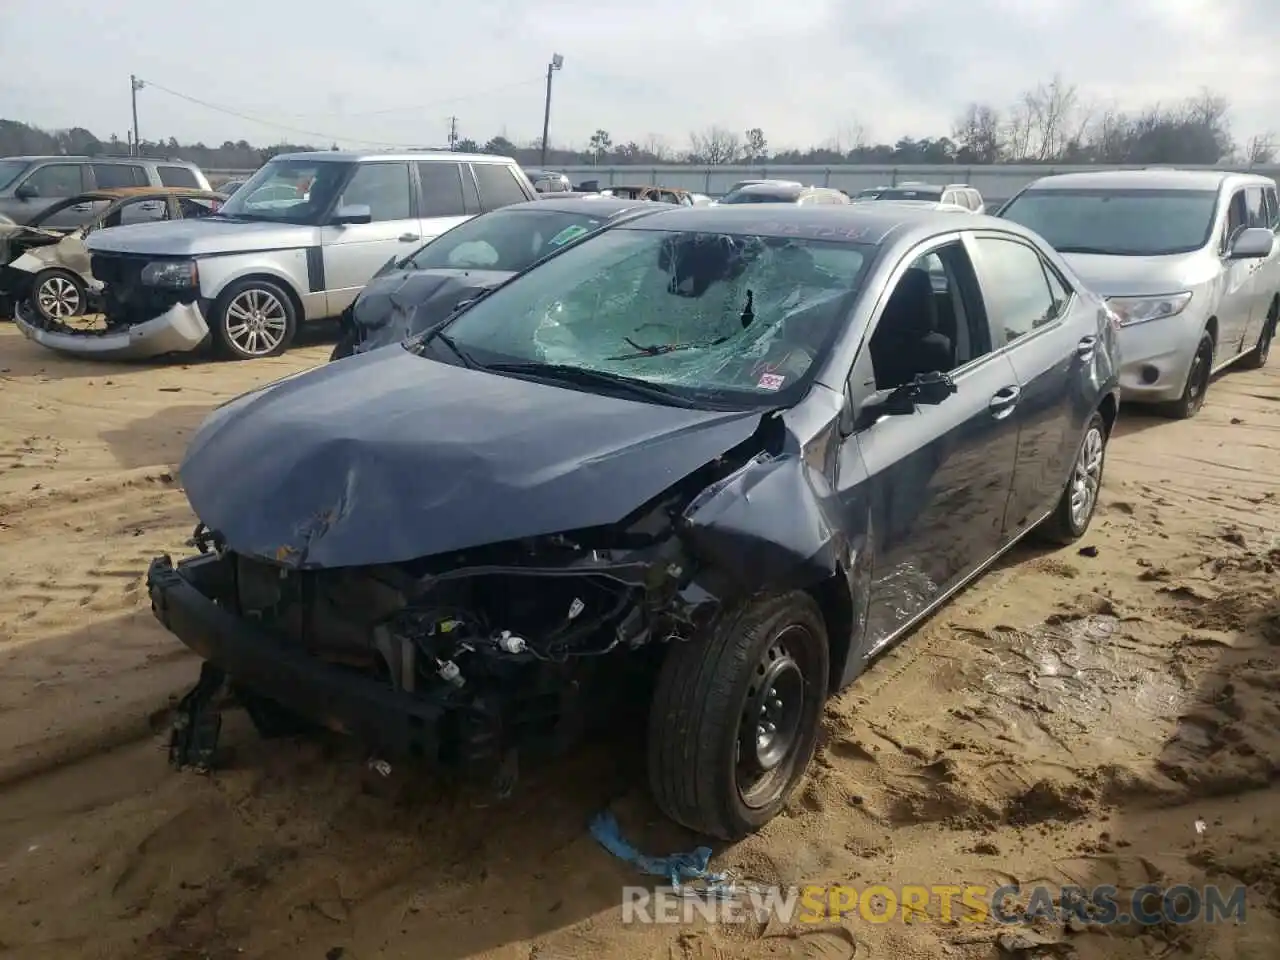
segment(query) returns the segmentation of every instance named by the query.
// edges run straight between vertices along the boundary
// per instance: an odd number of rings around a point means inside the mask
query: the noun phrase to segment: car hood
[[[0,265],[6,265],[23,250],[38,246],[57,244],[65,237],[66,233],[18,224],[0,222]]]
[[[300,225],[228,220],[212,216],[179,220],[133,224],[97,231],[89,236],[87,243],[90,253],[109,252],[179,256],[195,256],[310,246],[316,243],[318,227]]]
[[[400,342],[409,335],[421,332],[449,315],[458,303],[497,286],[513,274],[505,271],[435,269],[390,272],[376,277],[367,285],[353,306],[352,319],[360,338],[357,353]]]
[[[305,372],[241,397],[213,412],[196,433],[179,471],[188,499],[199,519],[222,536],[231,550],[297,567],[346,567],[399,562],[483,545],[615,523],[678,481],[748,438],[758,426],[762,413],[691,410],[590,394],[441,363],[398,349],[387,348]]]
[[[1217,257],[1202,251],[1192,253],[1153,257],[1109,256],[1090,254],[1062,254],[1063,258],[1090,290],[1103,297],[1166,294],[1188,289],[1211,280],[1221,268]]]

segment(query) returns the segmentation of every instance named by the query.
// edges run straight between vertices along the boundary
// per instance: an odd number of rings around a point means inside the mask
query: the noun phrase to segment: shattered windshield
[[[0,159],[0,191],[8,187],[29,167],[28,161],[9,160]]]
[[[511,368],[513,364],[536,376],[536,365],[630,378],[680,394],[687,399],[769,405],[801,396],[843,325],[875,247],[859,243],[792,237],[631,229],[625,227],[602,232],[514,279],[459,315],[446,329],[450,349],[479,365]]]
[[[231,195],[218,213],[221,218],[271,221],[296,224],[316,224],[327,211],[351,167],[348,163],[294,159],[271,160]]]
[[[503,209],[472,219],[431,241],[410,257],[404,267],[410,269],[478,269],[520,273],[542,257],[602,227],[606,218],[579,213],[527,208],[517,210]]]

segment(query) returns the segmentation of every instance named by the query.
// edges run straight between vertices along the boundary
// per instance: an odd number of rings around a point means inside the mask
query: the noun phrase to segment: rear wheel
[[[86,287],[83,281],[73,273],[59,269],[47,269],[37,274],[33,280],[30,299],[39,316],[47,322],[64,322],[85,312],[87,305]]]
[[[1241,366],[1250,369],[1259,369],[1265,366],[1269,358],[1269,353],[1274,336],[1278,312],[1280,312],[1280,302],[1274,299],[1254,349],[1243,358]]]
[[[750,601],[734,615],[724,618],[708,637],[671,645],[663,663],[651,707],[648,750],[650,783],[656,802],[666,815],[690,829],[729,840],[737,839],[763,826],[781,811],[802,778],[813,754],[828,686],[829,658],[828,640],[821,611],[808,593],[793,592]]]
[[[1189,419],[1195,416],[1203,406],[1212,375],[1214,344],[1212,336],[1206,331],[1201,337],[1191,364],[1182,396],[1170,403],[1162,405],[1163,412],[1176,419]]]
[[[290,346],[296,331],[297,317],[292,300],[281,286],[268,280],[252,278],[234,283],[218,297],[213,312],[213,332],[219,352],[234,359],[249,359],[280,355]]]
[[[1105,464],[1105,450],[1108,437],[1106,423],[1101,413],[1095,412],[1086,427],[1066,486],[1054,511],[1046,520],[1038,533],[1047,541],[1061,545],[1067,545],[1079,539],[1087,530],[1097,506]]]

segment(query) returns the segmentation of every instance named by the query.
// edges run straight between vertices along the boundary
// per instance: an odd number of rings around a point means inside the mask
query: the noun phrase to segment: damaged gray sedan
[[[180,705],[169,752],[175,765],[213,765],[223,705],[238,701],[267,736],[321,726],[357,736],[382,758],[409,757],[507,784],[520,761],[565,750],[588,719],[617,716],[613,670],[653,670],[647,752],[651,791],[672,819],[719,838],[737,838],[767,823],[786,804],[813,756],[825,699],[1031,530],[1065,543],[1085,533],[1097,502],[1105,448],[1118,412],[1116,319],[1039,237],[1007,221],[877,205],[816,208],[751,206],[667,211],[616,225],[563,249],[403,346],[377,350],[289,378],[225,404],[198,430],[180,472],[198,520],[192,558],[153,560],[147,580],[155,617],[205,661],[199,682]]]

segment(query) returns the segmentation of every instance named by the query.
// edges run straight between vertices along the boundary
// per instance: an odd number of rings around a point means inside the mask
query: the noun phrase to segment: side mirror
[[[368,205],[358,204],[340,206],[332,218],[331,223],[335,225],[364,224],[372,222],[372,214],[371,209]]]
[[[950,375],[938,372],[919,375],[911,382],[889,390],[879,391],[870,397],[858,412],[856,423],[858,429],[864,429],[883,417],[915,414],[917,406],[935,406],[943,402],[958,390]]]
[[[18,186],[15,190],[14,194],[16,198],[24,201],[37,198],[41,195],[39,189],[28,181]]]
[[[1275,242],[1275,237],[1271,230],[1255,227],[1244,229],[1238,232],[1229,247],[1227,256],[1228,260],[1260,259],[1268,257],[1271,253]]]

